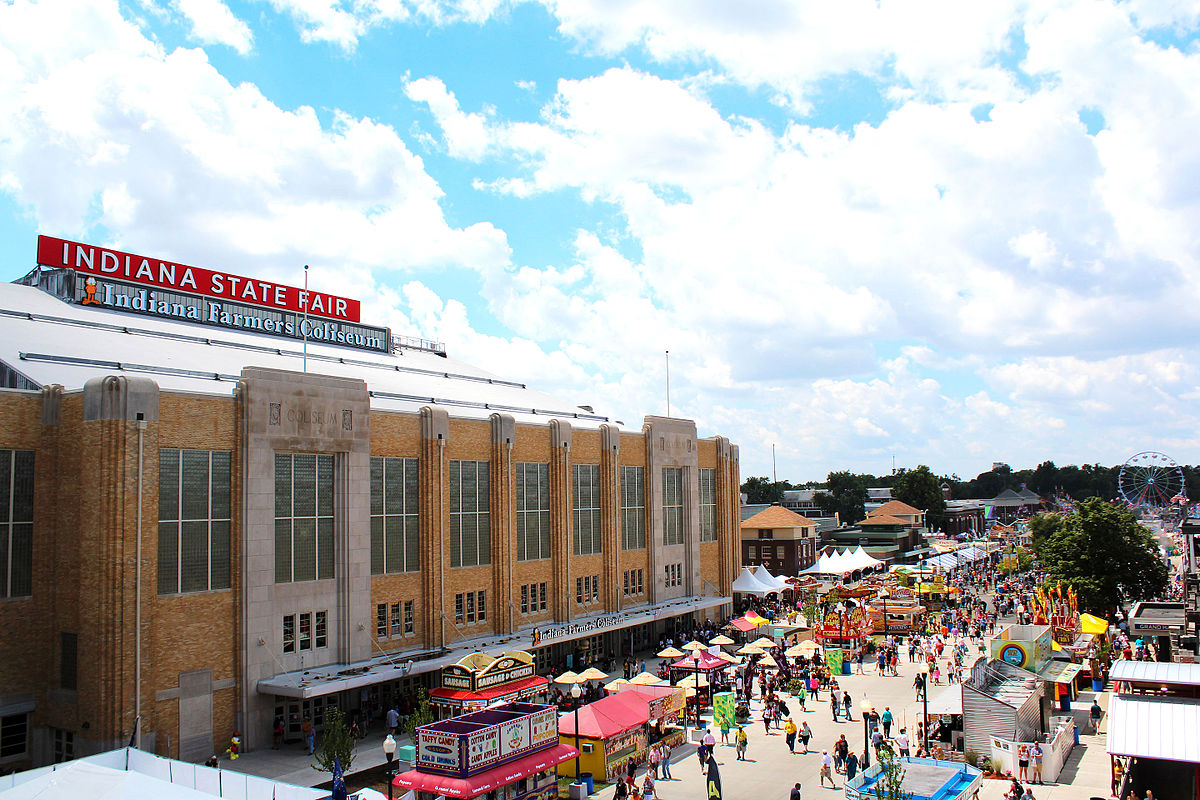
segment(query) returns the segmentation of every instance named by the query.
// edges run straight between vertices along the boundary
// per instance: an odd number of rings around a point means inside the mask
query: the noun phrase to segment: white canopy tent
[[[742,570],[731,586],[733,592],[761,596],[779,591],[774,585],[768,585],[762,582],[748,566],[743,566]]]
[[[761,566],[754,572],[754,577],[764,583],[774,586],[776,592],[792,588],[788,582],[779,576],[773,576],[765,566]]]
[[[0,800],[49,800],[85,798],[92,800],[142,800],[149,797],[158,800],[212,800],[213,796],[205,792],[168,782],[137,772],[126,771],[87,762],[71,762],[52,772],[47,773],[0,793]]]

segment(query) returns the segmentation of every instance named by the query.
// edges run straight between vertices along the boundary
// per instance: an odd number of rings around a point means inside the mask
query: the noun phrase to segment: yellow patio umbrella
[[[809,651],[804,648],[803,650],[799,644],[785,650],[784,655],[789,658],[795,658],[801,655],[805,655]]]
[[[797,645],[796,648],[802,654],[814,652],[820,648],[815,642],[808,640]]]
[[[764,651],[759,647],[755,646],[752,644],[747,644],[737,650],[736,653],[744,655],[761,655]]]
[[[553,679],[554,684],[555,683],[566,685],[571,685],[579,683],[583,680],[578,674],[573,671],[567,671]]]
[[[757,663],[761,666],[768,668],[778,668],[777,662],[769,655],[765,655],[763,658],[759,659]]]
[[[631,682],[623,678],[619,678],[605,684],[605,688],[615,691],[621,687],[630,684]]]
[[[667,648],[657,653],[656,655],[661,658],[681,658],[686,654],[682,651],[673,647],[667,647]]]
[[[686,651],[694,651],[705,650],[707,649],[705,645],[697,641],[693,641],[684,645],[682,649]]]
[[[600,680],[608,680],[608,674],[593,667],[590,667],[579,675],[580,679],[585,681]]]
[[[764,636],[759,638],[753,642],[749,643],[754,646],[766,649],[776,646],[776,641]]]
[[[705,677],[701,675],[692,674],[676,682],[676,687],[691,688],[708,687],[709,683]]]
[[[648,672],[642,672],[630,679],[629,683],[636,685],[661,685],[665,684],[665,681]]]
[[[722,646],[735,644],[734,640],[724,635],[719,635],[710,640],[710,645],[715,645]]]
[[[736,656],[726,653],[722,651],[716,654],[718,658],[720,658],[732,664],[736,664],[740,663],[741,659]]]

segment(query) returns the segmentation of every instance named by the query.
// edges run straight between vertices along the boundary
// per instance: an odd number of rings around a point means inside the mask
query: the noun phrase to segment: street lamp
[[[396,750],[397,744],[391,733],[388,733],[383,742],[383,748],[386,760],[386,771],[388,782],[388,796],[389,800],[393,800],[393,782],[395,775],[392,765]]]
[[[929,666],[928,661],[922,661],[919,671],[922,675],[923,726],[922,724],[923,736],[923,747],[927,758],[929,753],[928,742],[929,725],[928,716],[928,682]]]
[[[553,682],[563,685],[570,685],[569,693],[573,700],[574,710],[575,748],[577,752],[575,760],[575,777],[576,783],[581,782],[580,775],[580,751],[578,718],[579,702],[582,692],[580,685],[585,679],[573,671],[568,671],[555,678]]]
[[[693,655],[695,672],[693,674],[695,686],[696,725],[698,731],[701,726],[701,720],[699,674],[699,665],[700,661],[699,656],[699,650],[694,650]]]
[[[882,632],[886,644],[888,634],[887,627],[887,612],[886,603],[890,593],[885,589],[881,589],[879,596],[882,601]]]
[[[846,608],[843,602],[839,602],[835,608],[839,616],[839,629],[840,633],[839,642],[839,647],[842,652],[842,675],[846,674],[846,667],[847,663],[846,656],[845,613]]]
[[[865,770],[869,765],[869,718],[874,709],[873,704],[865,696],[860,705],[864,727],[864,739],[863,762],[860,766]]]

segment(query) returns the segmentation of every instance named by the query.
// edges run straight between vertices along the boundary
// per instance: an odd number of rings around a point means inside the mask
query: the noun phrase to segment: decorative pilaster
[[[496,634],[511,633],[515,628],[513,569],[516,556],[515,515],[515,467],[512,456],[515,439],[515,420],[511,415],[495,413],[490,416],[491,446],[491,470],[489,487],[492,581],[491,596],[495,598],[494,630]]]
[[[610,613],[620,609],[623,596],[619,564],[621,548],[620,491],[620,432],[617,426],[606,424],[601,426],[601,447],[600,468],[602,547],[602,581],[604,609]]]
[[[573,553],[570,454],[572,428],[568,422],[554,418],[550,423],[549,430],[553,452],[550,461],[550,506],[552,585],[557,588],[552,597],[553,614],[556,622],[565,622],[571,618],[573,602],[575,596],[570,565]]]
[[[449,415],[445,409],[434,406],[425,406],[420,409],[420,446],[419,479],[421,485],[419,512],[419,543],[423,598],[421,605],[425,647],[430,648],[445,646],[445,538],[448,534],[448,464],[446,451],[449,435]]]

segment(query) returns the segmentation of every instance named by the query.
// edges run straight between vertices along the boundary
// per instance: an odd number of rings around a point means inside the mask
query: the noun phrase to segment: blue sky
[[[671,0],[0,0],[0,278],[13,279],[30,268],[39,232],[294,282],[307,262],[315,285],[361,298],[372,321],[446,342],[453,354],[638,426],[644,415],[665,412],[664,350],[672,351],[672,410],[741,445],[743,476],[769,473],[774,443],[780,477],[809,481],[838,468],[885,473],[893,462],[972,477],[998,459],[1012,464],[1117,462],[1142,449],[1164,450],[1181,463],[1200,462],[1196,321],[1183,311],[1200,299],[1200,9],[1190,0],[1004,0],[978,5],[945,0],[700,3]]]

